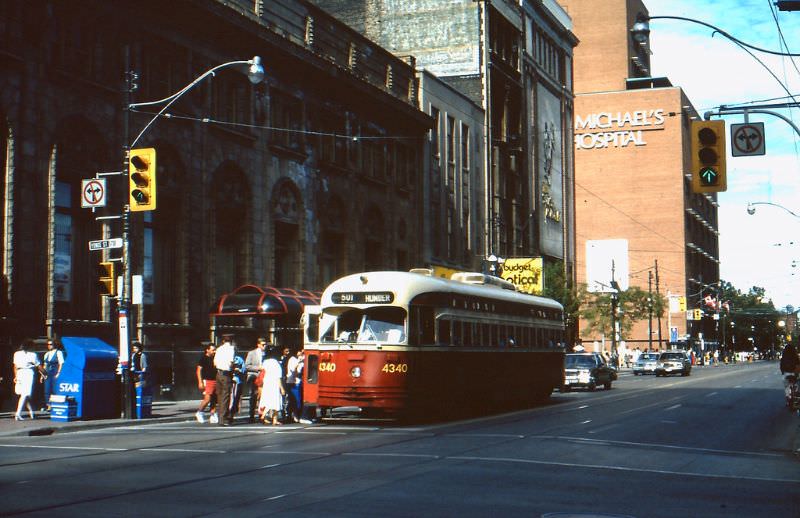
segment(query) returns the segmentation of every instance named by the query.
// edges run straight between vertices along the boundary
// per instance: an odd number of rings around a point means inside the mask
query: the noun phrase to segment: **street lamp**
[[[125,88],[123,92],[123,162],[122,175],[129,176],[130,151],[139,141],[145,133],[167,109],[185,94],[205,79],[214,76],[217,71],[230,67],[242,67],[252,84],[257,84],[264,80],[265,72],[258,55],[249,60],[230,61],[216,66],[203,73],[190,83],[170,96],[156,101],[137,103],[131,103],[131,94],[135,87],[135,81],[139,76],[131,71],[129,47],[125,47]],[[132,406],[132,388],[128,368],[128,350],[132,326],[128,320],[131,301],[131,290],[132,282],[130,236],[130,205],[125,203],[122,216],[123,226],[123,282],[119,302],[119,360],[122,374],[123,410],[123,418],[130,419],[134,414]],[[162,105],[161,109],[152,117],[133,140],[129,144],[129,120],[131,111],[142,107]],[[128,186],[129,182],[125,180],[124,185]],[[129,199],[126,195],[123,199]]]
[[[505,260],[501,257],[496,256],[495,254],[491,254],[486,258],[486,262],[488,266],[488,271],[490,275],[495,276],[499,276],[502,271],[502,265],[504,264]]]
[[[779,204],[774,203],[770,202],[748,202],[747,211],[749,215],[754,215],[756,211],[755,205],[768,205],[777,207],[782,209],[787,212],[791,215],[799,219],[800,219],[800,215],[799,215],[787,208]]]

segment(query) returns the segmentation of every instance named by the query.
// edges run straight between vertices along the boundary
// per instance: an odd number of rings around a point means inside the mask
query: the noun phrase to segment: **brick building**
[[[691,192],[689,140],[691,122],[699,116],[681,89],[672,85],[667,78],[651,77],[648,42],[636,40],[632,29],[639,15],[648,15],[645,5],[639,0],[604,0],[602,10],[594,0],[559,0],[573,20],[580,44],[575,51],[575,106],[577,269],[579,283],[596,281],[610,284],[612,274],[608,266],[600,279],[588,274],[596,265],[587,264],[587,246],[608,240],[627,240],[627,272],[615,272],[618,283],[656,291],[656,274],[658,279],[658,290],[662,296],[687,297],[689,307],[695,307],[719,280],[718,207],[716,194],[695,194]],[[696,322],[687,322],[685,312],[671,312],[659,322],[654,318],[651,329],[647,320],[637,323],[627,338],[628,347],[648,347],[651,335],[655,348],[661,333],[661,348],[667,347],[672,326],[679,337],[688,333],[695,337],[716,338],[716,323],[709,318]],[[610,337],[588,336],[587,341],[606,341],[605,349],[610,349]]]
[[[158,209],[132,215],[132,272],[145,278],[136,334],[150,349],[156,364],[172,364],[176,383],[190,382],[200,340],[209,338],[209,307],[222,294],[246,283],[318,290],[335,277],[364,269],[405,269],[420,264],[421,149],[432,123],[419,109],[413,59],[396,57],[305,0],[244,1],[228,0],[40,2],[0,2],[0,163],[4,166],[0,188],[1,239],[0,357],[6,366],[13,346],[24,336],[92,335],[117,343],[116,303],[98,295],[96,263],[119,256],[120,250],[88,251],[87,240],[121,236],[120,223],[94,217],[118,215],[127,201],[127,180],[108,176],[109,204],[94,214],[79,203],[81,180],[119,170],[122,163],[123,50],[129,49],[132,70],[138,74],[133,102],[159,100],[181,89],[199,75],[217,64],[262,56],[267,80],[255,86],[234,66],[195,86],[143,135],[137,147],[155,147],[158,154]],[[131,136],[138,134],[155,112],[144,107],[131,115]],[[243,336],[239,347],[250,347],[250,335]]]
[[[471,185],[486,187],[479,193],[473,189],[473,196],[483,196],[483,243],[475,244],[468,234],[475,216],[464,211],[462,183],[452,181],[447,162],[431,168],[426,194],[433,202],[431,220],[443,222],[428,234],[426,262],[450,267],[469,258],[448,256],[446,242],[469,243],[473,263],[493,254],[504,257],[543,256],[548,263],[559,262],[572,276],[574,262],[573,165],[572,126],[573,112],[572,75],[572,50],[576,43],[570,19],[555,1],[469,0],[410,0],[402,2],[374,2],[366,0],[312,0],[391,52],[414,55],[419,68],[431,73],[460,92],[483,110],[485,134],[480,168],[475,164],[472,170],[485,176]],[[447,135],[449,121],[446,106],[433,106],[441,117],[438,134]],[[442,157],[436,156],[431,159],[435,165]]]

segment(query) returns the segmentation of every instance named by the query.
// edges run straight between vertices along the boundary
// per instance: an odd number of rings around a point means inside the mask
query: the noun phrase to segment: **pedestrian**
[[[260,389],[255,382],[259,374],[264,358],[264,351],[266,347],[266,339],[263,337],[258,337],[255,348],[249,351],[245,359],[246,379],[245,391],[249,393],[249,422],[254,423],[255,417],[259,402]]]
[[[141,387],[146,384],[146,379],[149,373],[148,368],[148,360],[141,342],[135,341],[132,344],[132,351],[130,368],[134,385]]]
[[[791,396],[791,386],[795,382],[800,371],[800,357],[793,343],[788,343],[784,348],[780,361],[779,366],[783,378],[786,402],[787,406],[792,405]]]
[[[281,351],[281,354],[279,358],[279,362],[281,366],[281,381],[283,389],[283,397],[281,413],[281,417],[284,421],[288,417],[289,393],[289,388],[286,383],[286,379],[288,370],[288,361],[292,356],[290,347],[284,346]]]
[[[231,394],[233,382],[233,365],[235,354],[235,348],[232,341],[234,336],[228,334],[222,336],[222,343],[217,349],[214,358],[214,365],[217,370],[216,379],[217,408],[219,421],[219,426],[229,426],[233,424],[233,416],[231,413]]]
[[[218,423],[218,418],[216,412],[216,369],[214,366],[214,359],[216,348],[213,343],[207,343],[204,351],[197,364],[196,375],[199,389],[203,395],[203,397],[195,415],[198,422],[205,423],[204,413],[206,406],[209,406],[209,422],[213,424]]]
[[[287,419],[298,423],[302,414],[302,394],[301,392],[302,374],[304,363],[303,349],[299,349],[296,353],[289,358],[287,362],[287,372],[285,380],[285,385],[288,397],[287,412]]]
[[[279,425],[279,415],[283,405],[283,398],[285,393],[283,385],[282,372],[278,354],[276,349],[270,349],[262,365],[264,372],[263,381],[259,403],[259,412],[261,421],[265,424]]]
[[[238,414],[240,407],[240,403],[246,378],[245,360],[240,355],[235,355],[234,358],[232,371],[231,399],[230,408],[232,417],[234,417]]]
[[[27,408],[30,418],[34,420],[34,414],[30,399],[32,395],[35,375],[37,371],[44,376],[37,354],[32,351],[33,341],[27,338],[20,346],[13,356],[13,363],[15,371],[14,383],[15,385],[15,392],[19,397],[16,412],[14,418],[18,421],[23,421],[22,412],[23,408]]]
[[[47,350],[44,355],[43,359],[44,381],[44,401],[45,405],[44,410],[49,412],[51,409],[50,400],[50,396],[55,394],[56,381],[60,374],[64,363],[64,356],[62,351],[58,348],[53,339],[47,339]]]

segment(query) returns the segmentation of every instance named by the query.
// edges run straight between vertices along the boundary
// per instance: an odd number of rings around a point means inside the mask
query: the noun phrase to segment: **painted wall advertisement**
[[[564,164],[562,158],[563,149],[560,99],[540,84],[537,88],[538,127],[540,132],[538,155],[539,159],[538,167],[539,171],[538,180],[539,197],[538,204],[541,252],[552,257],[563,258],[564,254],[563,209]]]
[[[541,257],[527,258],[511,258],[505,259],[500,277],[514,284],[518,291],[534,295],[540,295],[543,290],[543,261]]]

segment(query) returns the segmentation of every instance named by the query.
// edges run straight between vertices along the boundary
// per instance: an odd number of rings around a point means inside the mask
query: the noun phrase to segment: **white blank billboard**
[[[624,239],[610,239],[606,240],[586,240],[586,271],[587,291],[592,292],[611,292],[612,269],[613,267],[613,279],[617,281],[622,291],[626,290],[629,286],[629,273],[628,240]]]

